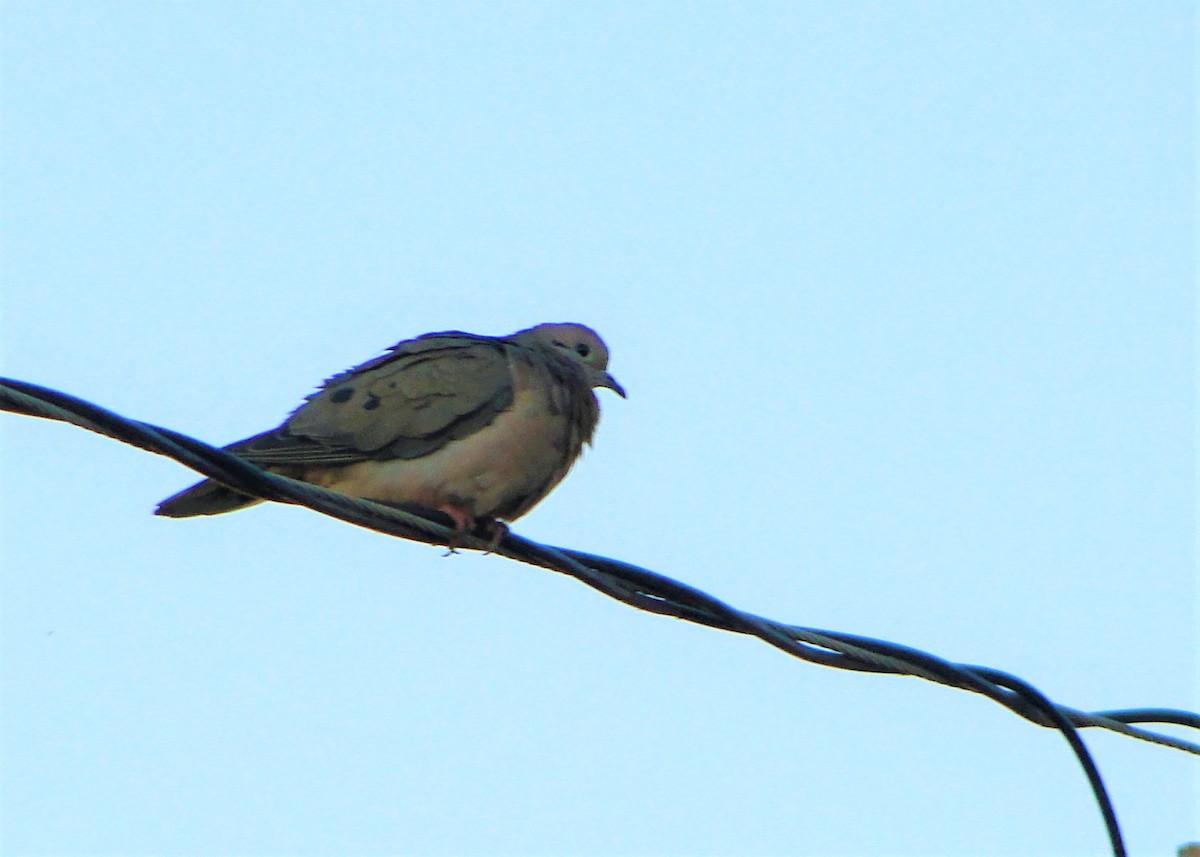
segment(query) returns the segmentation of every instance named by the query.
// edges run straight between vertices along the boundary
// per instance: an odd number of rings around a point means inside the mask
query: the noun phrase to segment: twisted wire
[[[597,555],[537,543],[510,532],[491,551],[510,559],[562,573],[632,607],[735,633],[754,636],[795,657],[821,666],[864,672],[910,676],[983,695],[1034,724],[1060,730],[1084,770],[1101,811],[1115,856],[1126,854],[1117,820],[1098,769],[1077,731],[1083,728],[1098,728],[1200,756],[1198,744],[1136,725],[1154,723],[1200,729],[1200,714],[1180,710],[1152,708],[1086,712],[1056,704],[1022,679],[992,668],[955,663],[901,644],[845,633],[785,624],[737,609],[696,588],[644,568]],[[132,420],[65,393],[11,379],[0,379],[0,409],[19,414],[66,422],[167,457],[240,492],[276,502],[298,504],[367,529],[428,544],[488,550],[489,535],[480,531],[464,535],[456,533],[448,515],[414,506],[386,504],[347,496],[263,470],[229,453],[171,430]]]

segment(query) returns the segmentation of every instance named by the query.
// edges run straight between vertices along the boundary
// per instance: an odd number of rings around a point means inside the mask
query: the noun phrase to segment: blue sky
[[[514,528],[524,536],[643,564],[781,621],[876,636],[1020,674],[1059,702],[1085,709],[1163,706],[1200,710],[1196,552],[1196,15],[1191,3],[5,3],[3,7],[3,371],[220,444],[272,427],[322,379],[413,335],[446,328],[501,335],[543,321],[585,321],[607,338],[628,402],[606,395],[596,444],[557,492]],[[192,480],[181,466],[73,428],[6,416],[3,431],[3,853],[18,855],[778,855],[1105,855],[1102,822],[1065,742],[982,699],[915,680],[838,673],[794,661],[758,642],[629,610],[569,580],[492,557],[452,556],[282,506],[187,522],[152,518],[153,503]],[[1199,835],[1197,765],[1186,755],[1115,736],[1088,734],[1134,855],[1163,855]]]

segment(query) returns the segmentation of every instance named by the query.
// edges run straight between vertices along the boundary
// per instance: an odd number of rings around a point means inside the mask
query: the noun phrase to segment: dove
[[[398,343],[382,355],[330,378],[277,428],[228,445],[224,449],[270,471],[350,495],[386,503],[411,504],[443,512],[453,520],[456,534],[466,534],[480,524],[499,540],[508,529],[497,521],[514,521],[535,507],[566,475],[593,437],[600,416],[594,388],[606,388],[625,398],[625,390],[607,370],[609,352],[598,333],[579,323],[550,323],[525,329],[503,338],[453,331],[432,333]],[[209,479],[161,501],[155,514],[177,518],[230,512],[263,502]]]

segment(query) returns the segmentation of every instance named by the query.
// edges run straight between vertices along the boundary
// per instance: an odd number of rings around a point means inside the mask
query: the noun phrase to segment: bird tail
[[[212,480],[204,480],[162,501],[155,510],[155,515],[178,518],[206,515],[215,515],[235,511],[262,502],[260,499],[241,493]]]

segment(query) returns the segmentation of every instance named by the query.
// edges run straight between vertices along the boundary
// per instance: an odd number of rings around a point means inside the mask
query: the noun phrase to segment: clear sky
[[[1196,8],[1187,2],[327,3],[15,1],[3,3],[3,371],[220,444],[275,426],[320,380],[413,335],[447,328],[502,335],[541,321],[584,321],[605,336],[629,401],[605,394],[597,442],[565,483],[515,528],[522,536],[640,563],[778,620],[875,636],[1019,674],[1062,703],[1085,709],[1158,706],[1198,709],[1196,545]],[[155,502],[193,480],[182,466],[71,427],[3,415],[3,843],[10,855],[1105,855],[1106,836],[1085,781],[1063,741],[981,698],[911,679],[840,673],[795,661],[759,642],[636,612],[565,578],[492,557],[453,556],[282,506],[184,522],[151,517]],[[1200,832],[1194,757],[1106,734],[1088,734],[1134,855],[1167,855]]]

